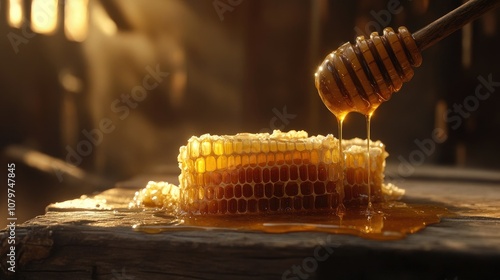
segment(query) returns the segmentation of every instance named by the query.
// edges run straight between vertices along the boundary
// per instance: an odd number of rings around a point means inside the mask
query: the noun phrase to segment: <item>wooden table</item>
[[[133,194],[143,183],[140,179],[123,184],[92,197],[85,197],[48,206],[47,213],[17,226],[17,271],[15,275],[6,274],[7,230],[0,231],[2,246],[1,257],[2,279],[10,277],[20,279],[215,279],[458,279],[500,279],[500,174],[496,172],[435,168],[423,168],[398,184],[408,191],[402,201],[442,205],[460,215],[445,219],[401,240],[391,241],[368,240],[353,236],[311,232],[276,234],[253,232],[215,231],[174,231],[157,234],[148,234],[132,230],[131,225],[152,216],[134,212],[116,212],[112,209],[126,207]]]

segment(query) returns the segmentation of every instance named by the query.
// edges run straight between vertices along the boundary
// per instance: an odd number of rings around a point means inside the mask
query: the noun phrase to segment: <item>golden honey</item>
[[[305,212],[234,215],[198,215],[176,216],[167,211],[159,211],[154,214],[155,220],[137,224],[133,226],[134,230],[153,234],[163,232],[185,230],[198,230],[205,231],[224,230],[244,232],[286,233],[293,232],[324,232],[336,234],[348,234],[370,239],[383,240],[394,240],[403,238],[408,234],[414,233],[431,224],[438,223],[441,217],[452,215],[445,208],[431,205],[410,205],[397,201],[373,203],[373,212],[367,215],[364,206],[353,206],[347,207],[345,213],[339,217],[330,212],[320,211]]]
[[[367,164],[365,141],[360,139],[346,140],[340,156],[339,141],[331,135],[310,137],[303,131],[293,131],[286,133],[276,131],[272,134],[239,134],[231,136],[220,136],[204,135],[189,139],[187,145],[181,147],[178,159],[181,172],[179,179],[179,187],[152,182],[137,194],[134,206],[149,206],[158,207],[158,202],[168,205],[177,205],[179,212],[198,215],[212,214],[216,215],[261,213],[306,212],[318,210],[328,211],[344,205],[366,205],[370,200],[381,201],[383,197],[383,183],[386,153],[384,145],[380,142],[371,142],[371,164]],[[175,199],[172,195],[175,189]]]
[[[381,37],[375,32],[371,34],[370,39],[366,39],[362,36],[357,37],[355,44],[346,43],[328,55],[315,73],[315,85],[324,104],[337,118],[342,119],[350,112],[357,112],[367,115],[372,114],[382,102],[389,100],[393,93],[399,91],[403,83],[409,81],[413,76],[413,67],[418,67],[422,61],[420,51],[408,30],[404,27],[400,27],[397,34],[392,28],[385,28]]]

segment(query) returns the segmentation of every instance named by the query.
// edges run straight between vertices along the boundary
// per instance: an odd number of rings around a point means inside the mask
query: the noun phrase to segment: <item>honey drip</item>
[[[339,178],[340,184],[337,185],[337,191],[339,194],[339,204],[336,212],[338,216],[339,216],[341,220],[344,213],[345,213],[346,209],[343,202],[345,197],[344,180],[345,177],[344,172],[346,168],[345,165],[345,161],[342,143],[343,136],[342,135],[343,127],[343,123],[345,116],[346,115],[338,117],[337,118],[338,125],[339,141],[339,155],[341,163],[341,170]]]
[[[133,229],[140,232],[153,233],[176,231],[199,230],[203,231],[226,230],[244,232],[284,233],[293,232],[322,232],[353,235],[369,239],[384,240],[394,240],[403,238],[407,235],[422,229],[427,225],[440,222],[440,217],[451,214],[443,207],[429,205],[410,205],[397,201],[373,203],[373,211],[367,216],[364,206],[354,207],[348,207],[342,216],[332,216],[329,212],[301,213],[255,214],[245,215],[236,215],[182,216],[178,217],[168,212],[160,211],[153,214],[154,219],[134,225]]]
[[[368,203],[366,211],[369,214],[373,212],[373,209],[371,195],[371,163],[370,148],[371,128],[371,118],[373,113],[366,115],[366,120],[367,140],[367,184],[368,188],[367,191],[368,199]]]
[[[397,34],[392,28],[384,28],[382,36],[374,31],[367,40],[362,36],[357,37],[355,44],[345,43],[326,57],[315,74],[315,84],[322,101],[325,105],[336,117],[338,121],[340,142],[342,142],[342,124],[346,116],[353,111],[363,114],[366,118],[367,142],[366,146],[367,154],[367,197],[368,201],[366,210],[367,214],[373,212],[372,206],[371,187],[370,128],[371,117],[380,104],[390,99],[393,93],[399,91],[403,83],[409,81],[413,76],[413,67],[418,67],[422,60],[420,52],[412,36],[405,27],[400,27]],[[343,161],[343,148],[340,143],[340,154]]]
[[[315,85],[323,102],[330,111],[338,117],[343,116],[350,112],[357,112],[367,115],[372,113],[382,103],[390,99],[393,93],[399,91],[403,83],[409,81],[413,76],[414,72],[412,67],[418,67],[422,60],[420,52],[412,36],[405,27],[400,27],[397,34],[392,28],[385,28],[381,37],[377,32],[373,32],[368,40],[362,36],[356,37],[356,44],[345,43],[327,56],[315,74]]]

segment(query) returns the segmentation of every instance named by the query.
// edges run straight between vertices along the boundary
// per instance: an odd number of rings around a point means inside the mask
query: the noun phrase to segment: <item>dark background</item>
[[[314,86],[313,72],[326,55],[343,43],[387,26],[397,27],[403,25],[414,32],[461,4],[461,1],[410,1],[246,0],[242,1],[156,0],[89,0],[88,34],[82,43],[69,40],[64,31],[64,4],[58,3],[58,25],[52,34],[35,34],[30,29],[31,0],[23,0],[25,21],[20,28],[8,23],[9,1],[2,0],[0,7],[0,79],[2,174],[6,174],[8,162],[16,162],[17,215],[19,222],[42,213],[48,203],[77,197],[110,187],[117,181],[127,180],[140,174],[176,174],[178,148],[192,135],[271,131],[276,128],[284,130],[306,130],[311,134],[337,134],[336,120],[320,101]],[[384,141],[390,154],[388,162],[396,166],[407,160],[416,168],[422,165],[446,165],[499,171],[500,87],[474,109],[455,120],[442,118],[446,111],[473,98],[479,75],[500,82],[499,11],[494,11],[424,52],[422,66],[416,70],[414,78],[376,111],[372,123],[372,139]],[[169,73],[164,79],[139,102],[129,105],[126,116],[122,94],[130,95],[148,74],[147,67]],[[73,153],[88,139],[84,132],[96,131],[103,120],[109,121],[114,129],[96,140],[79,160]],[[364,116],[352,114],[346,119],[344,136],[366,138]],[[429,152],[425,153],[414,141],[429,141],[436,126],[446,131]],[[6,207],[2,198],[0,213],[4,218]],[[72,168],[68,163],[76,165],[79,169]]]

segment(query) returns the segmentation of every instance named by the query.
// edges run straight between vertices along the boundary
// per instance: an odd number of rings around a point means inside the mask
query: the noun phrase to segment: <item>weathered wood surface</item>
[[[112,208],[125,208],[137,187],[134,182],[104,192],[92,198],[83,198],[61,204],[53,204],[48,207],[46,215],[37,217],[16,227],[17,247],[17,260],[16,275],[5,274],[7,248],[6,243],[7,231],[1,231],[2,250],[0,255],[3,274],[0,278],[37,279],[266,279],[460,279],[468,278],[477,279],[500,279],[500,173],[465,172],[431,169],[431,177],[426,173],[414,173],[412,178],[398,183],[408,191],[403,201],[444,205],[460,216],[443,219],[441,223],[431,226],[402,240],[390,241],[374,241],[346,235],[335,235],[313,232],[274,234],[252,232],[214,231],[180,231],[151,234],[133,231],[131,225],[147,219],[154,219],[150,213],[116,212]]]

